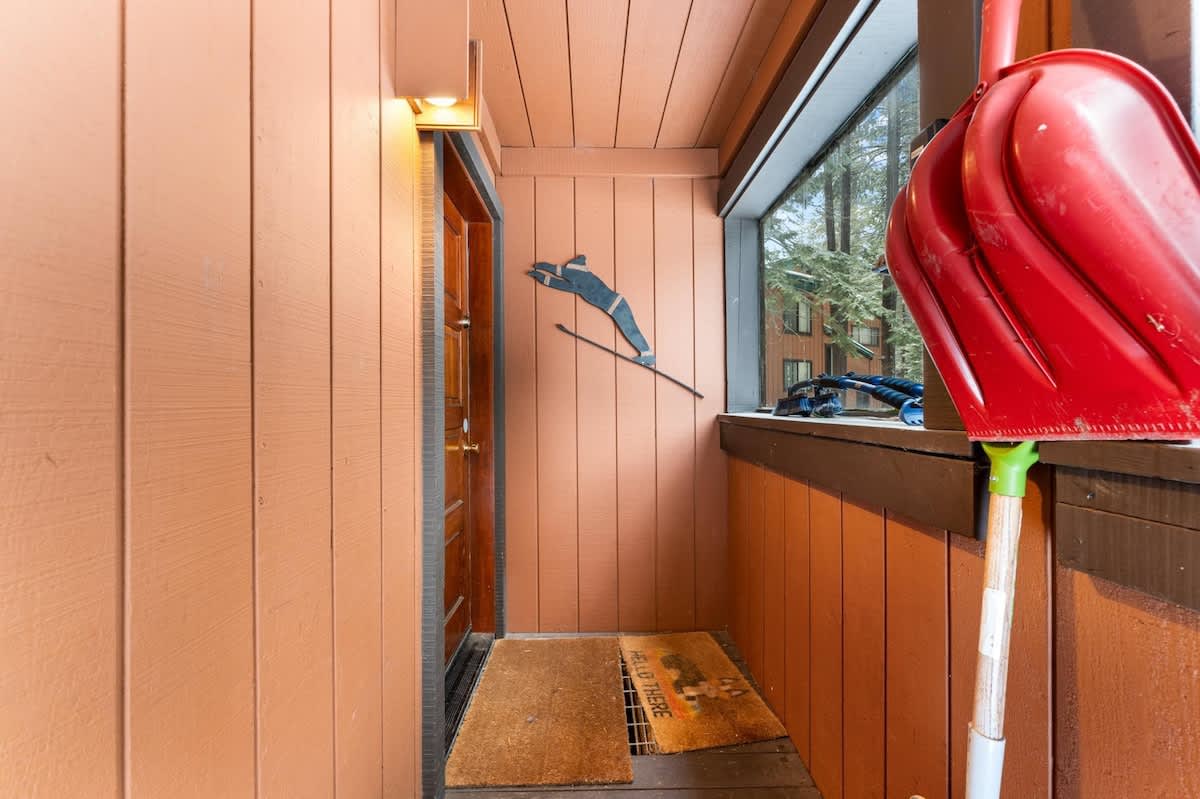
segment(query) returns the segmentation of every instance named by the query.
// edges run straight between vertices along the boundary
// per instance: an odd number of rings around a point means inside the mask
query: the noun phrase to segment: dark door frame
[[[471,302],[472,327],[478,314],[491,317],[491,435],[493,548],[492,613],[496,637],[505,635],[504,585],[505,581],[504,545],[505,541],[503,301],[503,215],[498,193],[484,165],[484,157],[467,133],[421,133],[420,194],[421,212],[419,265],[421,278],[420,319],[422,394],[421,454],[422,474],[421,584],[422,790],[425,797],[440,797],[444,791],[444,665],[443,592],[445,579],[444,546],[444,389],[443,280],[444,273],[443,210],[447,157],[460,163],[491,221],[490,309]],[[489,242],[477,241],[477,248],[483,252]]]

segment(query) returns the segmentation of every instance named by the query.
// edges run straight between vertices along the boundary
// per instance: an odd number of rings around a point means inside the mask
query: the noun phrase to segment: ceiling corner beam
[[[709,178],[719,176],[717,148],[690,148],[668,149],[631,148],[520,148],[504,147],[501,156],[501,173],[506,176],[618,176]]]

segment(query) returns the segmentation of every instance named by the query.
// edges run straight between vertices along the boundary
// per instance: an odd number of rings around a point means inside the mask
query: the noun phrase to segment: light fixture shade
[[[394,83],[397,96],[413,98],[436,97],[466,98],[469,90],[469,0],[396,0],[396,43]]]
[[[445,130],[478,131],[482,130],[482,42],[471,39],[469,50],[469,76],[468,87],[464,94],[455,96],[458,101],[447,105],[430,102],[432,98],[428,96],[409,98],[415,117],[415,124],[418,130]]]

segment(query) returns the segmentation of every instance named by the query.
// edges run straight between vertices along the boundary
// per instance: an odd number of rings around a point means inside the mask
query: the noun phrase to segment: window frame
[[[813,336],[813,308],[812,303],[802,300],[797,300],[796,305],[796,316],[797,324],[793,327],[789,327],[787,320],[786,310],[782,316],[784,331],[785,335],[808,336]],[[805,329],[801,329],[799,322],[802,317],[799,310],[803,307],[807,309],[807,313],[803,318],[807,318],[807,323]]]
[[[788,358],[786,356],[782,361],[783,378],[784,388],[786,390],[796,383],[808,379],[812,379],[812,359],[806,359]],[[787,368],[789,364],[806,365],[808,373],[806,377],[801,377],[799,375],[797,380],[789,382],[787,378]]]

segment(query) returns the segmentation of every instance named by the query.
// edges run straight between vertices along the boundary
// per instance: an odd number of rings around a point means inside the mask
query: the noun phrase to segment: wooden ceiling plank
[[[694,0],[655,145],[662,148],[695,146],[707,115],[752,6],[754,0]]]
[[[738,106],[720,143],[720,164],[722,172],[727,169],[770,96],[782,75],[824,4],[824,0],[791,0],[788,9]]]
[[[508,26],[503,0],[470,0],[470,36],[483,42],[483,80],[484,94],[502,145],[528,147],[533,145],[531,129],[527,115],[525,101]]]
[[[739,39],[703,125],[696,146],[714,147],[719,145],[738,105],[745,95],[789,6],[789,0],[756,0],[748,16]]]
[[[630,4],[617,127],[616,147],[654,147],[688,19],[690,0],[631,0]]]
[[[566,1],[550,2],[543,0],[505,0],[510,30],[534,143],[537,147],[571,147],[574,141],[571,101],[571,69],[568,42]]]
[[[593,0],[568,0],[567,10],[572,87],[572,110],[574,121],[574,144],[578,147],[615,147],[617,118],[628,15],[628,0],[597,3]]]

